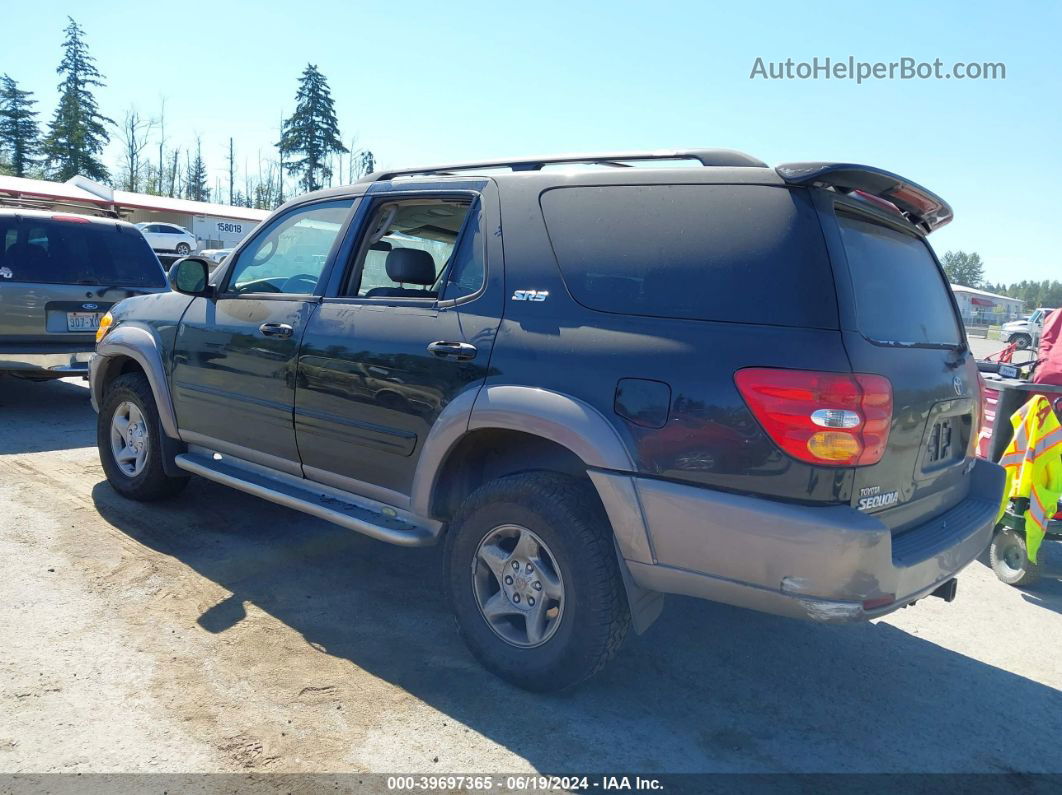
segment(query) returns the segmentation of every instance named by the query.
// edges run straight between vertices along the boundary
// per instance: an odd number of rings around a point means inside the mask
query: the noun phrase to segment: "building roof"
[[[997,299],[1005,301],[1011,301],[1024,303],[1022,299],[997,294],[971,287],[951,284],[952,291],[968,293],[979,296]]]
[[[65,182],[57,182],[0,175],[0,203],[5,198],[24,198],[49,200],[60,203],[114,211],[133,210],[165,211],[195,215],[204,215],[260,222],[270,215],[270,211],[116,190],[81,176],[76,176]]]

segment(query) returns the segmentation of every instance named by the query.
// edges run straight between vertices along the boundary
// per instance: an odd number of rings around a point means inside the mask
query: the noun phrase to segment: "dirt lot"
[[[956,603],[929,600],[877,623],[846,628],[810,625],[690,600],[672,598],[663,618],[644,637],[632,637],[607,672],[573,694],[546,698],[516,691],[482,672],[457,637],[444,603],[436,550],[399,550],[203,481],[194,482],[179,501],[148,506],[122,501],[105,485],[94,447],[94,421],[85,386],[77,381],[36,384],[0,379],[0,772],[216,771],[542,772],[603,771],[1062,771],[1062,582],[1048,582],[1027,593],[1002,585],[979,563],[962,574]]]

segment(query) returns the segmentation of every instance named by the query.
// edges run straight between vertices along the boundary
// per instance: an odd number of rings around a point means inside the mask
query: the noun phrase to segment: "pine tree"
[[[280,140],[277,146],[282,156],[297,154],[302,157],[284,161],[284,167],[289,173],[302,175],[299,183],[307,192],[319,189],[332,174],[330,155],[348,151],[341,141],[333,102],[326,79],[313,64],[308,64],[301,77],[296,97],[296,108],[292,116],[284,121]]]
[[[39,114],[31,108],[37,103],[32,98],[32,92],[19,90],[15,80],[5,73],[0,79],[0,151],[4,152],[14,175],[18,177],[25,177],[28,169],[36,163],[39,150],[39,129],[35,117]]]
[[[188,165],[186,171],[186,198],[197,201],[208,201],[210,196],[207,170],[201,152],[201,142],[197,137],[195,158]]]
[[[64,56],[56,72],[64,76],[58,86],[60,98],[43,147],[56,179],[65,180],[79,173],[101,182],[108,180],[108,171],[98,157],[110,139],[105,125],[115,123],[100,113],[92,89],[105,86],[103,75],[99,72],[84,40],[84,30],[70,17],[65,29]]]

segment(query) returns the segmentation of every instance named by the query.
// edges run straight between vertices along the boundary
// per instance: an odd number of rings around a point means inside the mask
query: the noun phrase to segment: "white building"
[[[1024,302],[1020,299],[999,295],[978,289],[959,285],[951,285],[964,321],[968,324],[989,325],[996,325],[1022,317],[1024,310]]]
[[[63,183],[0,175],[0,206],[73,211],[87,214],[116,216],[133,223],[146,222],[166,222],[186,227],[197,237],[199,251],[205,248],[226,248],[234,246],[269,215],[268,211],[116,190],[78,175]]]

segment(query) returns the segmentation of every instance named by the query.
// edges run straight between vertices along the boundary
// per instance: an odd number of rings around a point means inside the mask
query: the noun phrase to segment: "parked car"
[[[18,209],[0,209],[0,372],[38,381],[87,373],[98,323],[113,303],[125,297],[168,290],[164,273],[156,256],[132,225],[112,219]]]
[[[174,495],[195,474],[391,543],[411,547],[443,542],[443,583],[463,638],[485,667],[521,687],[545,691],[575,684],[604,666],[631,625],[641,632],[658,616],[665,593],[685,594],[813,621],[844,623],[879,617],[927,596],[955,597],[955,574],[987,547],[1001,500],[1003,470],[972,455],[981,413],[978,376],[945,275],[924,237],[952,218],[946,202],[912,182],[874,167],[824,163],[769,166],[728,149],[558,157],[380,172],[352,186],[309,193],[277,209],[213,274],[205,258],[187,257],[170,268],[171,295],[122,301],[103,327],[91,377],[101,462],[113,488],[136,501]],[[692,160],[694,168],[652,168],[656,158]]]
[[[205,249],[199,252],[199,255],[210,260],[216,265],[221,264],[228,255],[232,252],[232,248],[224,248],[220,249]]]
[[[181,256],[188,255],[196,249],[197,241],[196,236],[183,227],[174,224],[164,223],[140,223],[136,225],[140,230],[154,251],[162,253],[171,253]]]
[[[1019,349],[1034,349],[1038,347],[1044,324],[1047,317],[1055,309],[1051,308],[1038,308],[1030,315],[1023,319],[1003,324],[1002,329],[1004,338],[1011,343],[1016,343]]]

